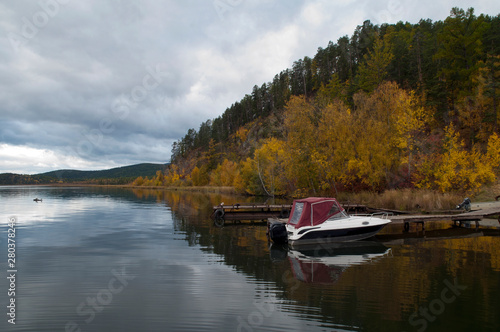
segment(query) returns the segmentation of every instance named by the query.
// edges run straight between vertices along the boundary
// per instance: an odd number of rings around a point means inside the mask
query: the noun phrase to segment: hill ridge
[[[41,184],[77,182],[83,182],[92,183],[96,182],[100,184],[123,184],[128,183],[140,176],[145,177],[155,176],[157,171],[164,172],[169,163],[162,164],[154,163],[138,163],[140,164],[129,165],[101,170],[88,170],[62,169],[46,172],[30,175],[11,173],[0,173],[0,185],[31,184]]]

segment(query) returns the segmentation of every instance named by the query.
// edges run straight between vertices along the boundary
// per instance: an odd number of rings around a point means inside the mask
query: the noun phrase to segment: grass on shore
[[[483,187],[480,192],[475,194],[455,193],[441,193],[436,191],[425,189],[398,189],[388,190],[380,194],[368,192],[353,193],[341,195],[340,200],[367,205],[371,207],[391,209],[404,211],[427,212],[443,210],[454,210],[458,204],[460,204],[467,196],[474,202],[484,202],[495,201],[495,198],[500,195],[500,178],[496,183]]]
[[[420,189],[395,189],[388,190],[380,194],[371,192],[349,193],[341,193],[337,199],[343,202],[347,201],[353,203],[362,204],[376,208],[382,208],[405,211],[410,211],[427,212],[443,210],[451,210],[455,209],[457,204],[461,203],[465,197],[463,194],[453,193],[440,193],[436,191]],[[238,195],[237,191],[232,187],[215,187],[208,186],[204,187],[159,187],[166,190],[183,191],[194,191],[199,192]],[[145,189],[150,187],[139,187],[137,188]]]
[[[488,186],[483,187],[481,191],[474,197],[475,200],[481,202],[494,201],[500,194],[500,178],[495,184]]]
[[[350,193],[345,196],[341,195],[340,200],[365,205],[376,208],[383,208],[404,211],[417,211],[426,212],[444,210],[451,210],[455,209],[457,204],[461,203],[465,197],[461,194],[447,193],[443,194],[432,190],[392,189],[394,190],[388,190],[380,194],[370,192]]]
[[[376,208],[382,208],[405,211],[420,212],[430,212],[444,210],[454,210],[458,204],[460,204],[467,195],[462,193],[441,193],[433,190],[423,189],[394,189],[379,193],[370,192],[348,193],[339,193],[338,201],[362,204]],[[211,186],[195,187],[156,187],[134,186],[124,186],[136,189],[148,189],[197,192],[234,195],[239,195],[237,191],[232,187],[215,187]],[[500,180],[494,184],[484,187],[477,195],[469,196],[473,202],[494,201],[496,196],[500,195]]]
[[[147,190],[158,190],[181,191],[200,192],[204,193],[227,194],[231,194],[238,195],[237,191],[232,187],[225,187],[203,186],[182,186],[178,187],[164,186],[142,186],[126,185],[121,186],[127,188]]]

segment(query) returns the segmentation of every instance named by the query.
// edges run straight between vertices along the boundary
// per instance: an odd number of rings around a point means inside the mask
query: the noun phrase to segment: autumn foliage
[[[453,8],[450,16],[443,22],[422,21],[418,24],[400,23],[392,25],[373,26],[368,20],[357,29],[351,39],[342,36],[336,44],[330,43],[326,49],[320,48],[313,59],[307,57],[294,63],[294,67],[281,73],[271,82],[255,88],[252,93],[233,105],[219,118],[202,123],[199,130],[190,129],[187,135],[173,145],[172,164],[165,174],[154,179],[136,179],[137,184],[144,182],[173,186],[232,186],[241,192],[253,195],[337,195],[339,191],[382,190],[397,188],[424,188],[447,192],[477,192],[482,185],[496,181],[500,173],[500,150],[498,102],[500,67],[500,17],[476,16],[473,9],[465,10]]]

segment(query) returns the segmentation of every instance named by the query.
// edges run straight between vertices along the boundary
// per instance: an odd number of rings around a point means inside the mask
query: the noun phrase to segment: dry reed
[[[441,193],[429,190],[395,189],[393,190],[388,190],[380,194],[369,192],[364,192],[347,194],[340,197],[341,201],[348,201],[353,203],[364,204],[371,207],[378,208],[382,208],[405,211],[417,211],[426,212],[444,210],[450,210],[455,209],[456,205],[462,202],[464,198],[462,194],[448,193]]]

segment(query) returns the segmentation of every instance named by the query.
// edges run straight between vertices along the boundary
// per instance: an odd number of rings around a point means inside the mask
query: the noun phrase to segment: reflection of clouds
[[[164,207],[160,205],[143,204],[107,195],[89,193],[83,194],[84,190],[77,190],[70,188],[46,189],[35,187],[20,189],[21,195],[14,199],[10,199],[8,205],[4,205],[2,213],[9,215],[15,215],[18,219],[18,227],[23,234],[19,239],[24,246],[50,247],[54,246],[61,247],[83,246],[87,245],[91,248],[99,247],[128,246],[139,245],[148,236],[147,232],[155,232],[154,235],[164,233],[172,233],[173,224],[169,214],[167,214]],[[0,188],[0,195],[7,199],[7,192],[11,192],[16,189]],[[38,197],[44,200],[40,203],[33,203],[33,197]],[[136,210],[132,215],[130,209]]]
[[[18,328],[33,331],[47,331],[62,330],[67,322],[75,322],[84,331],[107,331],[114,330],[131,331],[144,330],[145,321],[149,330],[235,330],[243,322],[255,330],[263,329],[320,330],[324,327],[319,313],[313,322],[310,315],[302,318],[295,307],[282,301],[282,289],[274,282],[243,272],[236,266],[227,264],[228,257],[206,251],[199,244],[192,245],[178,235],[187,233],[181,229],[174,230],[172,211],[152,197],[141,201],[90,189],[22,187],[9,196],[4,188],[0,188],[0,195],[19,220],[19,286],[21,290],[17,298],[22,305],[23,319],[19,321]],[[114,271],[124,271],[134,277],[120,293],[116,293],[88,325],[84,322],[88,315],[77,314],[76,308],[108,287]],[[31,196],[43,197],[44,201],[36,206]],[[5,289],[6,279],[1,279],[0,288]],[[0,330],[5,330],[2,320]],[[264,315],[261,308],[268,310]]]

